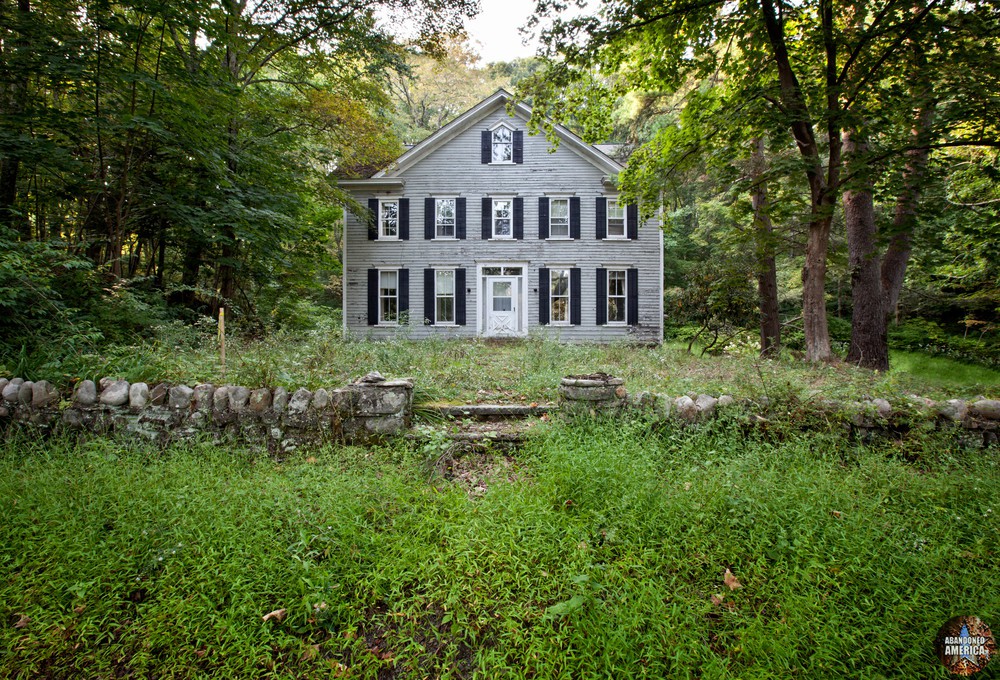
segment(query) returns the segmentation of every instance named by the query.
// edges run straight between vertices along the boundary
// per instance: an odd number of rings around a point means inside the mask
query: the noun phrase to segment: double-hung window
[[[550,200],[549,211],[549,238],[570,238],[570,210],[569,206],[570,202],[568,198],[554,198]]]
[[[435,324],[455,324],[455,271],[451,269],[441,269],[435,271]]]
[[[378,239],[399,239],[399,200],[381,200],[379,203],[379,226]]]
[[[507,198],[505,199],[493,199],[492,204],[492,237],[496,239],[512,239],[514,235],[513,232],[513,199]]]
[[[607,206],[607,238],[627,238],[627,214],[625,206],[613,199],[608,201]]]
[[[379,270],[379,311],[378,322],[381,324],[391,324],[398,323],[399,300],[398,293],[398,271],[394,270]]]
[[[626,311],[627,297],[626,293],[627,287],[626,270],[622,269],[608,269],[607,274],[607,323],[625,323],[627,318]]]
[[[549,273],[550,279],[550,324],[570,324],[570,269],[562,268],[552,268]]]
[[[508,127],[501,125],[492,131],[492,163],[513,163],[513,131]]]
[[[435,238],[456,238],[456,199],[452,198],[435,200]]]

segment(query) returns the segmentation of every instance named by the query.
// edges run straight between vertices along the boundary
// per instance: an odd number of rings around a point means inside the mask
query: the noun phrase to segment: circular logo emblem
[[[984,669],[996,651],[996,643],[988,626],[976,616],[957,616],[946,622],[939,631],[935,640],[935,650],[939,659],[949,672],[963,676],[970,676]]]

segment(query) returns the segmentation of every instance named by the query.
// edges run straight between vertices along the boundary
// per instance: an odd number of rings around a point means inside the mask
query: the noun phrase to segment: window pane
[[[568,218],[569,212],[569,203],[568,199],[552,199],[550,203],[550,216],[554,218]]]
[[[614,296],[625,296],[625,271],[608,271],[608,294]]]
[[[568,298],[564,297],[554,297],[551,302],[551,321],[556,322],[564,322],[568,321]]]
[[[381,321],[397,321],[397,301],[395,297],[385,297],[381,299]]]
[[[492,132],[492,162],[510,162],[512,159],[512,131],[505,127],[500,127]]]
[[[607,210],[608,222],[607,226],[608,232],[608,236],[619,236],[624,237],[626,233],[625,207],[621,205],[616,201],[608,201],[608,206]]]
[[[493,297],[510,297],[511,293],[511,283],[508,281],[493,281]]]
[[[454,297],[437,297],[437,322],[454,322]]]
[[[501,267],[483,267],[483,276],[495,276],[501,274]]]
[[[436,295],[454,295],[454,270],[436,271]]]
[[[494,236],[500,236],[507,237],[512,236],[512,228],[511,211],[512,201],[508,199],[503,200],[496,200],[493,202],[494,224]]]
[[[552,296],[563,296],[569,294],[569,270],[559,269],[557,270],[551,270],[550,275]]]
[[[381,203],[381,235],[386,236],[396,236],[398,223],[398,202],[394,201],[386,201]]]
[[[503,274],[506,275],[516,276],[520,276],[522,272],[522,267],[503,267]]]
[[[608,301],[608,322],[621,322],[625,320],[625,301],[621,298],[610,298]]]
[[[380,287],[382,295],[396,295],[397,281],[397,271],[382,271],[380,274]]]
[[[436,209],[436,216],[435,220],[436,228],[436,235],[439,237],[455,237],[455,199],[439,199],[435,201]]]

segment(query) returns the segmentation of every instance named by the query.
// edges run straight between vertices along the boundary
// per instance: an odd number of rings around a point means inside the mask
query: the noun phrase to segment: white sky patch
[[[517,58],[533,56],[537,50],[537,40],[533,40],[527,45],[523,44],[524,37],[519,31],[520,27],[526,25],[535,8],[535,0],[481,0],[482,9],[479,15],[467,23],[466,27],[470,38],[480,55],[484,64],[499,61],[510,61]]]

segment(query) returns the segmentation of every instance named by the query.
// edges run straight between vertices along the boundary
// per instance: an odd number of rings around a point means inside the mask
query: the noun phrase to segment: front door
[[[486,330],[485,335],[495,337],[515,336],[519,334],[520,305],[518,279],[514,277],[498,276],[487,276],[486,281]]]

